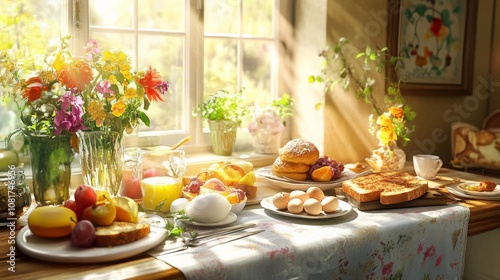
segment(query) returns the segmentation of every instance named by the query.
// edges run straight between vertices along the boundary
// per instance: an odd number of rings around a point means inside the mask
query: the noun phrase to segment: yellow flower
[[[106,117],[106,112],[104,109],[104,104],[102,101],[96,100],[90,100],[88,107],[87,105],[87,110],[92,120],[96,121],[96,126],[100,127],[104,121]]]
[[[112,84],[118,84],[118,82],[115,76],[114,75],[110,75],[108,78],[108,79],[111,85]]]
[[[128,99],[137,97],[137,93],[136,89],[132,87],[128,87],[125,92],[124,97]]]
[[[111,110],[112,108],[112,114],[117,117],[119,117],[125,112],[126,106],[125,102],[121,99],[119,101],[113,104]]]
[[[397,136],[393,128],[394,127],[381,127],[379,131],[377,133],[377,137],[381,143],[385,146],[387,146],[392,142],[397,140]]]
[[[392,127],[393,125],[393,123],[389,116],[386,114],[381,114],[377,119],[377,120],[376,124],[381,126],[384,127]]]

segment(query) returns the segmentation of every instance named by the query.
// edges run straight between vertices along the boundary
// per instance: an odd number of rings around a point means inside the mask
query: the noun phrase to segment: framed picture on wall
[[[449,0],[445,1],[435,0],[389,0],[387,41],[392,56],[399,56],[399,65],[397,73],[389,66],[388,70],[394,80],[398,76],[402,82],[401,89],[403,94],[420,95],[470,95],[472,91],[472,82],[477,13],[477,0]]]

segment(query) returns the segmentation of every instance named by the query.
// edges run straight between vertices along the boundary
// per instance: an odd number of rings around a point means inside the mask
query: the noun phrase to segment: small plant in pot
[[[250,113],[243,101],[243,89],[236,92],[230,92],[222,89],[210,95],[205,102],[196,106],[193,110],[193,116],[199,116],[208,124],[210,131],[210,141],[215,154],[220,155],[228,156],[232,154],[234,143],[236,139],[237,129],[241,124],[242,120]]]
[[[253,121],[248,126],[249,131],[253,137],[254,152],[261,154],[277,154],[281,143],[281,136],[286,125],[286,119],[294,114],[292,108],[294,101],[286,92],[282,97],[273,100],[272,104],[265,107],[260,107],[257,105],[251,108],[253,115]]]

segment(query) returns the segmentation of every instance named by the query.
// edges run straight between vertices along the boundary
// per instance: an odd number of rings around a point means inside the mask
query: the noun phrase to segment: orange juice
[[[158,210],[157,206],[162,208],[158,209],[162,212],[169,212],[171,203],[176,199],[181,197],[182,189],[182,183],[181,178],[178,179],[170,177],[164,176],[160,176],[156,177],[152,177],[146,178],[141,181],[141,186],[143,194],[143,204],[144,208],[151,211]]]

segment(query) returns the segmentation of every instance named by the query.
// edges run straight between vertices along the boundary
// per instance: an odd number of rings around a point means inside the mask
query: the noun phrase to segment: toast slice
[[[399,203],[413,200],[425,194],[428,190],[428,184],[426,180],[422,180],[405,172],[387,172],[383,173],[374,173],[369,175],[356,178],[342,182],[342,191],[353,198],[360,202],[366,202],[380,200],[380,203],[386,205]]]
[[[130,243],[138,240],[144,238],[149,235],[150,231],[150,225],[142,223],[118,222],[114,221],[112,225],[106,226],[101,226],[97,227],[95,232],[96,238],[94,242],[94,246],[99,247],[108,247],[121,245]]]

